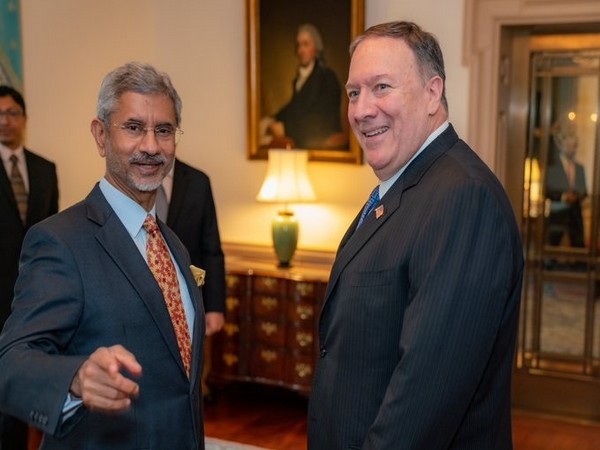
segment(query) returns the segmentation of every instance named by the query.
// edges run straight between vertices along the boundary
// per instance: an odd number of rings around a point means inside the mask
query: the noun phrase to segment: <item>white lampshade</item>
[[[308,177],[307,171],[308,151],[295,149],[270,149],[268,152],[268,167],[266,176],[261,188],[257,196],[257,201],[287,203],[291,203],[313,201],[316,199],[312,186]]]

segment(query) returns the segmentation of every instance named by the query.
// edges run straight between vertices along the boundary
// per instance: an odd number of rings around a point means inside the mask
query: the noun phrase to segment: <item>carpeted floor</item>
[[[269,450],[264,448],[223,440],[214,438],[206,437],[205,440],[205,450]]]

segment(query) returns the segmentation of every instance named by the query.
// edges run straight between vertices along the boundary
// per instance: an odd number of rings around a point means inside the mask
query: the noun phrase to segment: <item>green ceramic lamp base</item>
[[[291,261],[296,250],[299,230],[299,226],[293,212],[288,210],[281,210],[273,220],[272,225],[272,235],[274,248],[279,262],[278,266],[283,268],[286,267],[291,267]]]

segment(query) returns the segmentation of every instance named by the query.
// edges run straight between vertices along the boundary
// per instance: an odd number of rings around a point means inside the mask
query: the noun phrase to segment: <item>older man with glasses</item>
[[[13,310],[0,337],[0,409],[29,422],[44,432],[41,449],[204,449],[201,395],[202,350],[205,331],[203,297],[193,273],[188,253],[173,231],[155,217],[156,190],[173,165],[181,121],[181,101],[168,76],[148,64],[128,63],[110,72],[103,80],[91,129],[99,154],[106,160],[105,175],[84,200],[31,229],[24,242]]]

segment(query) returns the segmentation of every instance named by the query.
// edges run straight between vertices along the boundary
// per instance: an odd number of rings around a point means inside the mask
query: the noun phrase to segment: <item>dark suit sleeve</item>
[[[484,375],[512,363],[513,335],[498,335],[506,320],[515,320],[520,290],[519,278],[515,274],[515,267],[520,267],[519,255],[515,254],[514,236],[505,211],[486,184],[471,181],[455,186],[435,199],[429,199],[433,213],[426,217],[420,228],[409,269],[410,303],[405,312],[398,348],[400,358],[387,388],[382,404],[362,449],[427,448],[448,448],[470,404],[478,400],[475,396],[483,380],[491,379]],[[492,350],[501,341],[508,349],[499,361],[491,358]],[[511,399],[498,398],[498,404],[503,404]],[[495,386],[491,385],[485,388],[493,391]],[[510,424],[497,424],[502,428]]]
[[[0,340],[0,386],[10,386],[0,397],[0,409],[51,434],[60,434],[62,409],[73,377],[86,356],[61,355],[79,326],[78,322],[83,310],[82,291],[78,269],[67,247],[57,236],[39,227],[33,227],[26,236],[21,259],[22,271],[16,285],[13,312],[7,321]],[[28,364],[21,363],[22,359],[28,359]]]
[[[205,212],[205,220],[203,226],[200,254],[199,257],[201,267],[206,269],[206,282],[203,288],[204,304],[206,312],[225,312],[225,278],[224,255],[222,250],[218,226],[216,211],[211,187],[209,182],[203,201]]]

